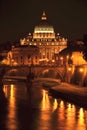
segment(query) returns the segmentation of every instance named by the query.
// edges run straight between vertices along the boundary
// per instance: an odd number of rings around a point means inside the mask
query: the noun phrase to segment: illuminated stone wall
[[[20,39],[20,44],[23,45],[33,45],[38,46],[40,51],[39,50],[40,54],[39,52],[39,58],[40,60],[44,60],[47,59],[45,60],[50,61],[54,60],[54,55],[59,53],[62,50],[67,47],[67,39],[64,38],[59,35],[59,34],[60,33],[56,34],[55,33],[53,26],[48,23],[47,18],[45,12],[43,12],[41,19],[41,20],[40,24],[39,24],[35,26],[33,34],[29,33],[30,34],[26,37],[22,39]]]
[[[83,58],[83,56],[81,52],[73,52],[72,55],[73,64],[76,65],[80,65],[87,64],[87,63]]]
[[[22,46],[18,47],[13,47],[12,49],[8,54],[8,59],[9,65],[29,65],[30,67],[31,64],[38,65],[39,63],[39,58],[38,60],[39,54],[39,48],[35,46]]]

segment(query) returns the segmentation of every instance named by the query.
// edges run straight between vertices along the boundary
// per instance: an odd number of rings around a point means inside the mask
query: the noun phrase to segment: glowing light
[[[11,86],[11,98],[13,98],[14,90],[13,89],[14,85],[12,83]]]
[[[54,58],[52,61],[53,62],[55,62]]]
[[[67,56],[67,60],[69,58],[68,54]]]
[[[76,65],[80,65],[87,64],[87,63],[83,58],[83,57],[82,53],[78,52],[73,52],[73,58],[74,56],[73,60],[73,64]],[[77,57],[78,57],[78,58],[77,59]]]
[[[74,56],[70,57],[73,58],[74,58]]]
[[[53,111],[55,111],[56,110],[58,105],[57,100],[58,99],[54,99],[53,107]]]
[[[4,91],[6,97],[7,97],[8,91],[7,89],[8,85],[4,85],[3,91]]]
[[[13,63],[14,67],[15,66],[19,64],[16,62]]]
[[[80,108],[79,113],[79,118],[78,122],[80,125],[84,124],[84,113],[83,108]]]
[[[54,33],[54,31],[52,30],[35,30],[34,34],[35,33]]]
[[[67,122],[66,120],[68,126],[72,127],[74,122],[75,122],[75,107],[71,105],[73,104],[68,103],[67,105],[66,114],[66,118]]]
[[[60,57],[61,60],[63,60],[63,57]]]
[[[45,20],[47,19],[45,12],[46,11],[43,11],[42,18],[40,19]]]
[[[71,111],[71,104],[68,104],[68,111]]]
[[[8,60],[7,59],[3,59],[1,62],[1,64],[5,64],[8,65]]]
[[[62,100],[60,103],[60,107],[63,108],[64,108],[64,102]]]
[[[58,115],[60,120],[64,120],[65,116],[64,118],[64,102],[62,100],[60,103],[60,106],[58,110]]]
[[[80,72],[83,72],[83,68],[80,68]]]
[[[71,68],[69,66],[68,71],[71,71]]]
[[[76,108],[75,105],[72,105],[72,111],[75,115]]]
[[[41,106],[42,110],[47,110],[49,107],[49,99],[48,95],[45,90],[42,91],[43,95],[42,102],[41,101]]]
[[[5,89],[7,92],[7,98],[9,98],[8,110],[7,119],[6,123],[9,130],[12,129],[18,129],[17,126],[17,121],[16,110],[15,99],[15,95],[14,91],[15,93],[14,86],[12,83],[9,87],[9,85],[5,86]],[[8,90],[6,90],[6,89],[7,89]],[[16,124],[16,125],[15,126],[15,124]]]

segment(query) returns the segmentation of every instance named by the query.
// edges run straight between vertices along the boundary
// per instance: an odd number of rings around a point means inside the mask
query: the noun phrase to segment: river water
[[[87,130],[87,110],[86,110],[68,102],[66,102],[60,99],[55,99],[50,96],[47,90],[45,90],[38,84],[39,85],[35,85],[31,88],[28,84],[28,87],[25,83],[21,82],[18,82],[14,83],[5,83],[3,89],[3,96],[0,98],[2,99],[0,102],[0,130]]]

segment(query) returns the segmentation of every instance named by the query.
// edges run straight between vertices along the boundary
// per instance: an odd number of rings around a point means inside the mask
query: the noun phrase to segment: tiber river
[[[0,130],[87,130],[87,110],[86,110],[68,102],[66,102],[60,99],[56,99],[52,98],[53,97],[49,95],[47,90],[45,90],[38,84],[39,85],[35,85],[30,89],[27,88],[25,83],[19,82],[15,82],[17,83],[5,83],[3,89],[3,94],[2,100],[0,103]]]

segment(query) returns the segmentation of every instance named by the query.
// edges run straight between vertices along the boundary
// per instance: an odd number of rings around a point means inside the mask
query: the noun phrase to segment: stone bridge
[[[57,78],[63,80],[64,80],[66,69],[64,66],[31,66],[33,67],[27,66],[0,66],[0,72],[4,74],[4,78],[6,76],[27,76],[30,72],[30,70],[33,74],[34,72],[35,77],[46,77]],[[4,68],[3,70],[2,72],[2,68]]]
[[[37,77],[43,78],[43,77],[47,78],[51,78],[60,79],[62,81],[66,82],[71,83],[82,86],[82,85],[87,86],[87,65],[77,66],[71,65],[67,65],[69,66],[31,66],[33,67],[27,66],[0,66],[0,79],[2,79],[2,77],[16,78],[16,79],[21,77],[21,79],[26,79],[27,75],[31,72],[34,73],[35,77],[39,78]]]

